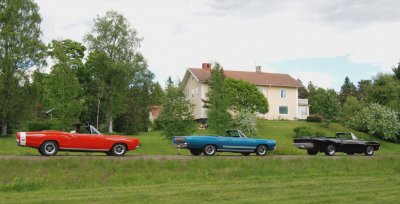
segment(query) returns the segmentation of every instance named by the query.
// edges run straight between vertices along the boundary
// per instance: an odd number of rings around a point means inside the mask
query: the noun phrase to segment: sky
[[[187,68],[200,68],[202,63],[211,63],[218,62],[227,70],[255,71],[255,65],[262,66],[262,72],[286,73],[301,80],[306,84],[310,81],[317,86],[339,90],[347,75],[355,84],[362,79],[370,79],[380,73],[388,73],[400,60],[400,1],[396,0],[337,0],[331,1],[311,0],[162,0],[36,0],[40,8],[40,13],[43,19],[42,23],[43,41],[47,43],[54,39],[60,40],[67,39],[83,42],[83,36],[93,28],[94,18],[104,15],[107,11],[114,10],[124,15],[143,40],[139,49],[148,62],[149,68],[156,76],[155,80],[163,84],[170,75],[175,80],[182,79]]]

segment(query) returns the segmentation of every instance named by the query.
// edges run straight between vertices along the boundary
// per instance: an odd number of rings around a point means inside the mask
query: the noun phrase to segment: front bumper
[[[187,148],[188,146],[188,144],[186,143],[177,143],[179,144],[173,143],[176,148]]]
[[[300,149],[312,149],[314,148],[314,144],[312,143],[294,143],[294,146]]]

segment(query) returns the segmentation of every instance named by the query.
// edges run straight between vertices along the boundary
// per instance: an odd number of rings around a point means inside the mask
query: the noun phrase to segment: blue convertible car
[[[275,149],[276,145],[276,141],[264,139],[258,139],[248,138],[239,130],[228,130],[226,136],[177,136],[173,137],[172,142],[178,148],[184,148],[189,149],[192,155],[197,156],[202,153],[207,156],[211,156],[218,152],[233,152],[240,153],[245,156],[255,153],[259,156],[265,156],[267,152]]]

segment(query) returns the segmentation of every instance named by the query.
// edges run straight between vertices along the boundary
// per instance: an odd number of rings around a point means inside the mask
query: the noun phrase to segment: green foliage
[[[224,135],[226,130],[232,128],[232,119],[231,115],[228,111],[229,105],[229,100],[228,102],[229,97],[225,88],[224,83],[225,77],[224,72],[222,67],[219,63],[215,63],[211,72],[211,78],[209,83],[210,87],[208,94],[209,103],[208,118],[207,124],[209,128],[215,132],[215,133],[220,135]]]
[[[40,66],[44,63],[45,47],[40,38],[41,34],[40,28],[41,18],[39,14],[39,9],[36,3],[31,0],[16,0],[10,1],[2,0],[0,3],[0,94],[2,99],[0,101],[0,114],[2,135],[7,134],[9,125],[15,123],[19,123],[21,119],[26,116],[24,114],[33,104],[27,104],[26,102],[29,98],[29,87],[26,85],[28,80],[26,75],[25,70],[34,66]],[[24,85],[20,84],[25,81]]]
[[[254,113],[244,110],[242,110],[238,112],[234,119],[234,126],[235,128],[240,130],[245,134],[248,136],[253,137],[257,136],[257,130],[258,132],[257,123],[257,119]]]
[[[296,80],[302,85],[302,86],[298,88],[298,98],[303,99],[308,99],[309,95],[309,92],[305,86],[304,88],[303,82],[299,79]]]
[[[193,106],[186,98],[182,89],[179,85],[175,85],[169,77],[167,84],[166,93],[166,100],[164,101],[162,110],[159,119],[162,125],[163,135],[170,139],[174,136],[181,136],[188,135],[194,132],[196,127],[196,123],[194,121],[193,110]]]
[[[373,103],[364,108],[350,120],[347,124],[350,127],[354,129],[378,136],[384,140],[395,141],[399,141],[400,139],[396,134],[400,129],[400,122],[396,112],[384,106],[377,104]]]
[[[394,73],[396,79],[399,80],[400,80],[400,62],[399,62],[397,67],[393,67],[392,69]]]
[[[150,110],[149,107],[152,102],[152,95],[151,93],[153,84],[154,74],[147,69],[148,66],[146,61],[141,54],[137,54],[134,68],[132,70],[134,74],[129,86],[125,103],[125,111],[115,122],[115,129],[120,132],[125,132],[131,134],[143,131],[148,131],[150,124],[149,114]]]
[[[151,90],[151,105],[161,105],[165,99],[165,95],[159,83],[157,81],[156,83],[152,85]]]
[[[372,81],[370,80],[360,80],[358,83],[357,93],[357,97],[360,101],[365,102],[367,101],[367,94],[369,93],[372,88]]]
[[[27,127],[27,131],[35,131],[52,130],[56,130],[60,129],[61,125],[60,121],[56,120],[34,120],[36,121],[32,121],[28,122]]]
[[[338,98],[336,93],[335,90],[331,89],[326,90],[321,88],[319,88],[313,91],[310,91],[310,99],[309,97],[310,105],[310,112],[313,114],[318,114],[323,116],[325,122],[329,127],[329,124],[335,120],[340,113],[340,106]]]
[[[323,121],[323,117],[320,115],[315,114],[313,115],[309,115],[306,120],[308,122],[316,122],[318,123]]]
[[[342,107],[340,116],[340,120],[342,124],[344,124],[352,119],[355,114],[359,112],[364,108],[364,104],[357,99],[357,98],[353,96],[349,96],[345,101],[345,102]]]
[[[268,112],[269,107],[268,102],[265,96],[259,91],[255,85],[247,81],[227,78],[223,82],[224,91],[225,91],[227,95],[226,101],[230,107],[228,108],[231,110],[240,111],[244,111],[249,112],[254,114],[256,112],[264,114]]]
[[[396,111],[396,112],[400,112],[400,81],[395,79],[392,74],[378,74],[374,79],[373,81],[372,88],[368,90],[367,99],[368,103],[378,103],[382,105],[384,105]]]
[[[339,99],[342,106],[346,101],[346,99],[350,96],[356,96],[357,94],[357,90],[356,86],[352,83],[348,77],[346,77],[344,83],[341,87],[341,92],[340,90]]]
[[[313,128],[308,126],[300,126],[293,129],[294,133],[295,131],[295,135],[296,137],[311,136],[326,136],[326,133],[318,129]]]
[[[135,67],[135,63],[138,57],[136,50],[139,47],[141,39],[137,37],[137,32],[130,24],[124,16],[114,11],[109,11],[103,16],[96,17],[92,31],[85,36],[84,41],[88,44],[89,52],[93,54],[90,60],[91,66],[96,70],[93,77],[98,87],[93,101],[97,101],[97,118],[99,117],[100,103],[104,108],[108,123],[109,132],[113,132],[113,120],[117,117],[124,113],[126,97],[129,85],[134,77],[136,72]]]
[[[57,41],[53,40],[49,47],[50,51],[49,50],[50,55],[56,62],[46,81],[46,100],[48,105],[53,111],[53,116],[57,118],[61,121],[61,130],[69,130],[75,122],[76,123],[83,109],[84,102],[81,100],[82,90],[78,80],[73,70],[78,60],[82,60],[82,58],[78,58],[69,54],[75,51],[66,45],[73,42],[71,41]]]

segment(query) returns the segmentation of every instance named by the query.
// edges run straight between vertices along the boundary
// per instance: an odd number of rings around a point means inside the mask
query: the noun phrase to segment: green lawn
[[[269,157],[239,157],[235,159],[218,157],[198,157],[188,160],[129,160],[121,158],[113,159],[105,157],[91,157],[47,158],[36,160],[4,159],[0,160],[0,203],[137,203],[258,203],[262,202],[273,203],[398,203],[400,188],[400,156],[389,156],[371,157],[357,156],[349,157],[345,156],[331,157],[320,156],[312,157],[302,157],[279,158]]]
[[[348,129],[339,124],[333,124],[327,129],[323,124],[317,123],[311,123],[299,121],[275,121],[259,120],[258,122],[259,134],[258,132],[259,138],[267,138],[276,140],[278,148],[270,154],[288,155],[305,154],[305,151],[294,148],[293,143],[294,133],[293,128],[300,126],[308,126],[324,132],[328,135],[333,136],[336,132],[351,131],[357,135],[360,138],[375,140],[381,142],[381,149],[375,153],[378,155],[391,155],[393,154],[400,155],[400,144],[397,144],[381,141],[369,135]],[[170,141],[164,139],[158,131],[153,131],[146,133],[141,133],[135,136],[139,138],[141,142],[141,147],[134,151],[128,152],[128,155],[174,155],[178,153],[177,149],[174,148]],[[15,137],[14,135],[10,137],[0,137],[0,155],[39,155],[36,149],[20,147],[17,147],[15,143]],[[82,153],[60,152],[59,155],[105,155],[101,153]],[[208,130],[198,130],[195,134],[199,135],[204,134],[213,134]],[[188,150],[182,150],[181,155],[189,155]],[[231,155],[231,153],[222,153],[219,155]],[[339,156],[342,153],[338,153]]]

